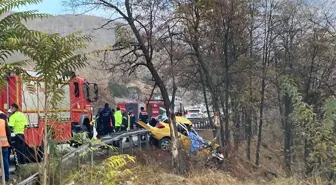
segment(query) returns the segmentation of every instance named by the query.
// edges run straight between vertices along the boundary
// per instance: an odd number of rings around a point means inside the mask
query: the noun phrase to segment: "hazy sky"
[[[43,3],[38,4],[24,7],[20,7],[19,9],[16,9],[16,11],[19,10],[19,11],[32,10],[39,10],[41,14],[42,13],[46,13],[54,15],[65,14],[72,14],[73,12],[68,9],[67,8],[62,6],[62,0],[43,0]],[[106,13],[102,12],[104,11],[98,11],[97,10],[87,13],[90,15],[94,15],[104,17],[106,17]]]

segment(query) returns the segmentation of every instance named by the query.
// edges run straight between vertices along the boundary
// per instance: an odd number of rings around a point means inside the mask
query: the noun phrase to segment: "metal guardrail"
[[[130,146],[130,147],[133,153],[134,146],[135,146],[133,142],[133,136],[138,136],[138,140],[136,146],[140,148],[141,150],[141,143],[142,145],[144,141],[145,142],[147,147],[149,146],[149,136],[148,138],[149,131],[147,130],[136,130],[134,131],[130,131],[118,133],[113,133],[112,135],[108,135],[101,138],[100,138],[103,143],[108,144],[113,144],[113,142],[118,142],[119,146],[119,153],[123,153],[124,149],[128,148],[129,147],[125,147],[122,143],[124,138],[129,138]],[[93,145],[93,146],[90,144],[86,144],[81,146],[77,149],[70,152],[66,154],[62,157],[61,163],[64,163],[74,156],[83,155],[89,152],[91,150],[87,150],[91,147],[98,147],[101,145],[97,144]],[[29,185],[34,183],[39,182],[39,172],[37,172],[24,180],[18,183],[17,185]],[[143,136],[145,136],[145,140],[141,140]],[[93,156],[91,156],[91,160],[93,160]]]
[[[196,130],[212,130],[213,128],[208,118],[189,118],[189,119],[193,124],[193,128]]]
[[[16,185],[27,185],[31,183],[37,182],[39,178],[39,172],[36,173],[27,178],[21,182]]]

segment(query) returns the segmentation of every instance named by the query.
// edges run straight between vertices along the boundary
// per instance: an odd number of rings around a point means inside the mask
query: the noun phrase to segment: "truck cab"
[[[53,138],[56,143],[66,143],[72,141],[72,133],[87,132],[91,138],[93,135],[93,127],[89,125],[92,118],[92,103],[98,100],[98,88],[97,84],[89,82],[83,78],[78,76],[74,76],[66,79],[61,77],[59,78],[65,82],[61,87],[63,89],[64,95],[62,101],[52,110],[47,111],[56,115],[56,119],[51,118],[45,123],[44,116],[44,108],[45,94],[43,89],[44,85],[39,82],[37,73],[29,71],[26,72],[29,74],[29,79],[23,79],[20,75],[10,74],[7,77],[7,83],[0,91],[0,110],[7,113],[11,104],[16,103],[19,107],[19,111],[23,112],[26,116],[28,121],[28,126],[25,131],[25,143],[27,147],[34,150],[35,149],[42,146],[43,130],[45,124],[52,128],[53,132]]]

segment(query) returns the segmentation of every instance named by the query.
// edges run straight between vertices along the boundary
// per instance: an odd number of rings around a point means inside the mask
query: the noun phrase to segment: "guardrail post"
[[[93,166],[93,160],[94,162],[93,158],[93,154],[92,143],[89,144],[90,152],[90,158],[91,166]]]
[[[119,150],[120,154],[123,154],[123,138],[120,138],[119,141]]]
[[[141,148],[142,140],[141,142],[142,138],[142,135],[140,134],[136,135],[138,136],[138,144],[137,144],[139,149],[141,150],[142,146]]]
[[[130,135],[129,138],[129,142],[131,146],[130,145],[131,149],[131,153],[132,155],[134,151],[133,140],[133,135]]]
[[[63,161],[63,157],[61,157],[59,163],[59,168],[58,166],[59,170],[58,168],[59,172],[59,184],[61,185],[62,183],[62,171],[63,173],[62,168],[63,164],[62,166]]]
[[[148,133],[147,131],[145,135],[146,143],[146,147],[149,148],[150,146],[150,142]]]
[[[80,165],[80,157],[78,152],[75,152],[75,155],[77,159],[77,166],[79,169]]]

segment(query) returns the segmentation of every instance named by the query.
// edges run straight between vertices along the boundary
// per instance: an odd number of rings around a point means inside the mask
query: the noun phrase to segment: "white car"
[[[201,109],[190,109],[187,111],[186,118],[190,119],[194,119],[205,118],[205,116]]]

